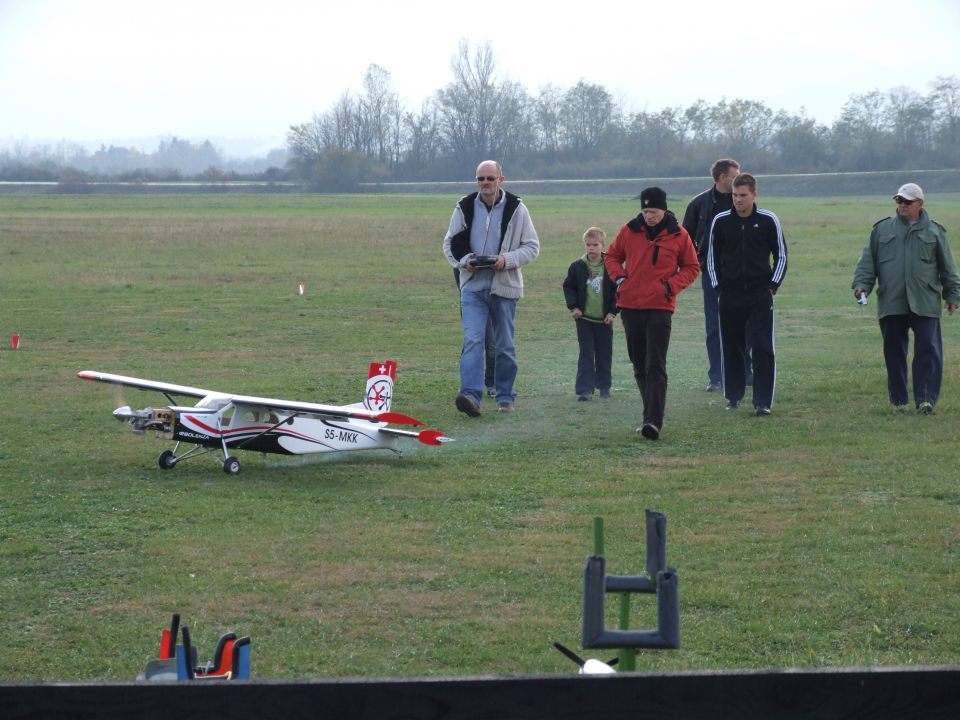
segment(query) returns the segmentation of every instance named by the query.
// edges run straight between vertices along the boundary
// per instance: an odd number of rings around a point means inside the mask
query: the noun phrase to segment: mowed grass
[[[588,226],[599,225],[613,235],[638,209],[628,197],[528,197],[542,241],[542,256],[525,270],[527,293],[516,318],[520,368],[517,414],[468,419],[453,408],[461,334],[452,273],[439,252],[454,196],[0,197],[0,332],[21,334],[21,349],[0,351],[0,624],[5,630],[1,680],[129,680],[157,653],[160,631],[179,610],[205,657],[223,631],[252,635],[255,678],[557,673],[576,669],[551,644],[580,648],[583,559],[592,551],[593,517],[604,517],[609,572],[632,575],[644,570],[644,508],[668,515],[668,560],[680,576],[682,650],[639,652],[637,670],[956,663],[960,649],[960,494],[957,441],[960,412],[960,318],[945,318],[946,374],[936,417],[894,416],[889,412],[874,301],[863,311],[853,303],[849,280],[872,223],[894,209],[889,198],[760,198],[783,220],[791,264],[777,303],[778,383],[773,417],[723,412],[721,398],[707,394],[699,280],[680,297],[670,349],[668,415],[660,443],[637,437],[640,403],[617,325],[613,400],[578,404],[572,391],[577,347],[559,286]],[[165,442],[133,435],[109,416],[120,399],[110,386],[79,381],[77,371],[94,369],[248,394],[341,403],[360,400],[368,361],[390,358],[399,364],[394,406],[458,439],[440,449],[410,444],[403,457],[377,452],[289,460],[243,453],[244,472],[232,478],[205,457],[162,472],[155,462]],[[960,195],[930,197],[927,208],[958,238]],[[655,627],[655,602],[649,595],[633,600],[632,628]],[[138,407],[165,403],[161,396],[129,389],[125,400]],[[679,214],[688,198],[669,198]]]

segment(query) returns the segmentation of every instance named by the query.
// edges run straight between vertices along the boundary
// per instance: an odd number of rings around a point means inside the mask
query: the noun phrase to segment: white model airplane
[[[127,404],[114,410],[114,417],[129,424],[135,434],[154,429],[158,438],[177,441],[175,447],[162,453],[158,461],[160,468],[169,469],[187,458],[223,450],[223,471],[234,476],[242,469],[239,461],[229,450],[250,450],[268,453],[294,455],[352,450],[387,449],[400,454],[396,445],[397,437],[412,437],[427,445],[438,445],[452,440],[436,430],[409,431],[387,427],[388,423],[421,426],[425,424],[407,415],[390,411],[397,363],[389,361],[371,364],[363,403],[341,406],[228,394],[204,389],[94,371],[78,372],[80,378],[160,392],[168,399],[170,406],[134,410]],[[175,396],[201,398],[194,406],[177,405]],[[182,442],[194,446],[182,454],[178,454]]]

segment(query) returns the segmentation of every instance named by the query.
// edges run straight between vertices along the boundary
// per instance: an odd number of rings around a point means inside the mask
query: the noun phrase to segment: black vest
[[[458,261],[471,252],[470,245],[470,239],[472,224],[474,216],[474,202],[478,195],[478,191],[462,198],[458,203],[463,214],[466,227],[451,238],[451,252],[454,258]],[[521,199],[509,192],[501,189],[505,196],[505,205],[502,217],[498,248],[501,246],[506,233],[507,228],[512,217],[520,203]]]

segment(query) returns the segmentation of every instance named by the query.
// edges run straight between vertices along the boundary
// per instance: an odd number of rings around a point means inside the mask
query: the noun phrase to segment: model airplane
[[[423,427],[422,422],[406,415],[390,411],[397,363],[389,361],[371,364],[363,403],[340,406],[229,394],[204,389],[93,371],[78,372],[79,378],[160,392],[168,399],[170,406],[135,410],[127,404],[114,410],[114,417],[129,424],[135,434],[154,429],[158,438],[177,441],[175,447],[162,453],[158,461],[160,468],[169,469],[188,458],[221,450],[223,471],[230,475],[237,475],[242,467],[229,450],[250,450],[268,453],[295,455],[352,450],[387,449],[400,454],[396,444],[398,438],[409,437],[428,445],[438,445],[453,440],[434,430],[409,431],[387,427],[389,423]],[[201,398],[194,406],[179,405],[175,400],[177,396]],[[194,446],[178,455],[182,442]]]

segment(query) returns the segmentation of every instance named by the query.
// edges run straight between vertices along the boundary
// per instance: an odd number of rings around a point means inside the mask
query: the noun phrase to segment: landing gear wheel
[[[168,470],[173,468],[177,461],[176,457],[171,450],[166,450],[158,457],[158,464],[161,469]]]
[[[239,460],[234,457],[228,457],[224,460],[223,467],[223,471],[229,475],[235,475],[239,474],[241,467]]]

